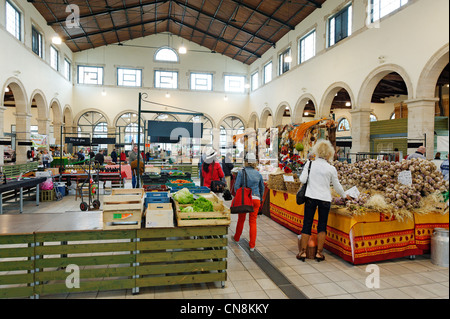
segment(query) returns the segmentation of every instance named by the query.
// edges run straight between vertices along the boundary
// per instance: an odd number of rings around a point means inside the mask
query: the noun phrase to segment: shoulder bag
[[[242,186],[238,190],[237,188],[236,194],[233,200],[231,205],[230,212],[233,214],[250,213],[254,211],[252,193],[252,189],[247,187],[247,174],[244,167],[242,171],[244,182]]]
[[[308,175],[306,183],[302,185],[296,196],[296,199],[297,205],[301,205],[305,203],[306,201],[306,191],[309,178],[309,176],[312,164],[312,160],[311,162],[310,160],[308,170]]]
[[[211,167],[211,183],[210,187],[212,192],[217,193],[223,193],[226,187],[226,183],[225,183],[222,181],[214,181],[214,174],[215,162],[214,162],[210,165]]]

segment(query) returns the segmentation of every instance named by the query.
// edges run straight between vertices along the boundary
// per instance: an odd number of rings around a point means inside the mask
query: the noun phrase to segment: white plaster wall
[[[74,105],[73,109],[75,117],[86,109],[99,109],[108,114],[112,123],[116,115],[125,110],[138,110],[138,92],[147,93],[150,101],[204,113],[213,119],[216,126],[219,124],[220,120],[230,114],[248,114],[248,92],[241,94],[224,92],[224,74],[247,76],[248,66],[218,54],[212,54],[205,48],[199,46],[191,42],[183,41],[189,52],[185,55],[179,55],[180,63],[163,63],[154,61],[154,56],[158,48],[169,45],[176,50],[181,44],[181,39],[173,34],[169,39],[168,34],[159,34],[124,42],[124,46],[113,45],[85,51],[74,54],[75,65],[95,65],[104,67],[104,86],[75,84],[73,92]],[[117,87],[117,67],[137,68],[143,70],[143,87],[137,88]],[[178,72],[178,90],[158,89],[154,88],[154,70],[169,70]],[[213,92],[190,91],[190,72],[204,72],[213,74]],[[143,103],[142,107],[147,110],[152,109],[165,110],[154,105]],[[153,119],[153,114],[146,114],[146,118]],[[167,92],[171,95],[169,99],[165,97]],[[107,95],[101,96],[104,88]],[[168,107],[167,111],[178,111]],[[228,102],[223,99],[228,96]],[[245,122],[249,119],[244,117]]]
[[[354,97],[354,107],[371,107],[372,105],[358,105],[358,98],[362,85],[371,72],[383,65],[392,64],[404,69],[412,88],[409,96],[414,98],[421,72],[431,57],[443,47],[448,46],[449,32],[449,2],[445,0],[413,0],[399,10],[382,19],[377,28],[369,28],[365,26],[367,0],[353,2],[353,34],[332,47],[326,49],[326,19],[345,5],[349,1],[335,0],[327,0],[322,9],[317,10],[286,36],[277,43],[277,49],[272,48],[250,67],[251,74],[257,70],[262,74],[263,65],[272,59],[274,63],[274,70],[278,70],[277,61],[279,52],[288,45],[288,37],[292,45],[294,61],[292,69],[281,76],[275,77],[273,81],[261,87],[250,94],[250,113],[255,112],[260,116],[263,109],[268,106],[274,112],[281,101],[286,101],[293,109],[303,94],[311,94],[318,103],[319,112],[324,112],[321,102],[326,90],[336,82],[344,82],[349,86]],[[297,40],[308,32],[316,26],[317,40],[316,56],[301,65],[296,65],[297,49]],[[385,58],[383,64],[378,60],[381,55]]]
[[[4,89],[4,85],[9,78],[15,77],[23,84],[28,102],[30,105],[32,92],[39,88],[44,94],[48,105],[52,99],[57,99],[62,107],[72,104],[72,87],[71,82],[66,80],[62,74],[50,67],[49,60],[49,55],[52,38],[56,34],[52,28],[48,26],[45,20],[34,7],[33,5],[25,0],[11,0],[22,13],[22,42],[11,35],[5,28],[5,0],[0,0],[0,88]],[[43,33],[44,41],[44,59],[37,56],[31,49],[31,28],[33,24]],[[60,45],[54,45],[60,52],[60,69],[62,69],[63,62],[65,57],[72,61],[72,53],[64,43]]]

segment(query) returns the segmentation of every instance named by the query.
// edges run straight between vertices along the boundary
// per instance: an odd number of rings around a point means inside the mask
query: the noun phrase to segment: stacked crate
[[[120,229],[140,229],[144,210],[144,189],[113,189],[111,195],[103,198],[103,230]]]
[[[174,227],[174,221],[173,206],[170,200],[169,193],[167,192],[146,192],[145,204],[146,208],[145,219],[145,227],[149,228]]]

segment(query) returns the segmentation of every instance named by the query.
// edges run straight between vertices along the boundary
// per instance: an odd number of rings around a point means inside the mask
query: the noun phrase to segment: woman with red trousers
[[[249,213],[249,226],[250,234],[249,247],[251,252],[255,251],[257,231],[257,217],[261,205],[264,192],[264,182],[261,174],[256,170],[257,164],[255,154],[249,153],[245,161],[244,166],[247,176],[247,184],[246,186],[252,190],[253,206],[253,212]],[[234,239],[237,243],[239,241],[243,230],[246,217],[246,213],[239,214]],[[235,183],[235,190],[243,187],[244,183],[243,172],[239,170]]]

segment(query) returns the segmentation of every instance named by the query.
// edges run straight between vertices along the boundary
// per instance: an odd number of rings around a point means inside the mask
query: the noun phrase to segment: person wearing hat
[[[216,161],[217,157],[217,153],[214,149],[210,149],[205,153],[203,154],[202,175],[203,181],[203,185],[211,189],[211,181],[219,181],[223,179],[225,175],[219,162]]]
[[[251,153],[248,153],[244,162],[244,168],[247,175],[247,184],[246,186],[252,190],[253,204],[253,212],[249,213],[249,226],[250,234],[249,247],[251,252],[255,251],[257,231],[257,217],[264,193],[264,182],[262,176],[257,169],[257,162],[255,154]],[[238,217],[234,239],[237,243],[239,241],[243,230],[246,217],[247,214],[241,213]],[[243,172],[242,170],[238,172],[235,183],[235,189],[241,188],[244,184]]]

